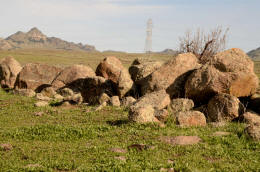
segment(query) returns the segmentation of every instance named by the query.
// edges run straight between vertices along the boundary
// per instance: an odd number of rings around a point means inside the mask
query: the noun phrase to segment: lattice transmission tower
[[[145,49],[144,51],[147,53],[151,53],[152,51],[152,32],[153,24],[152,19],[148,19],[147,24],[146,34]]]

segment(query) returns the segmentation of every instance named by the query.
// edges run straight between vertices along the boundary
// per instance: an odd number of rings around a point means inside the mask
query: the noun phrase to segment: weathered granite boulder
[[[0,81],[2,88],[13,88],[16,80],[16,78],[18,74],[21,70],[22,68],[19,62],[18,62],[12,57],[6,57],[0,61]]]

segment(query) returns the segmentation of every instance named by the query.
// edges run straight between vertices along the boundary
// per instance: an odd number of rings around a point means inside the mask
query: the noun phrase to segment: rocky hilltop
[[[260,60],[260,47],[254,50],[252,50],[247,53],[249,57],[250,57],[254,60]]]
[[[84,45],[81,43],[75,44],[77,43],[69,42],[65,41],[59,38],[53,37],[48,37],[41,32],[40,30],[35,27],[26,33],[19,31],[5,39],[0,39],[0,50],[20,49],[21,48],[41,48],[54,49],[75,50],[92,51],[96,51],[95,47],[90,45]]]

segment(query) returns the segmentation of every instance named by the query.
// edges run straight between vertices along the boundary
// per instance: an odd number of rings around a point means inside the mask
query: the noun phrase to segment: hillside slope
[[[84,45],[80,43],[78,44],[72,42],[68,42],[56,37],[48,37],[41,32],[40,30],[35,27],[29,31],[25,33],[20,31],[16,32],[15,34],[11,35],[5,39],[0,39],[0,50],[20,49],[23,48],[40,48],[53,49],[74,50],[92,51],[96,51],[95,47],[90,45]]]
[[[254,50],[252,50],[247,53],[248,55],[249,56],[254,60],[260,61],[260,47]]]

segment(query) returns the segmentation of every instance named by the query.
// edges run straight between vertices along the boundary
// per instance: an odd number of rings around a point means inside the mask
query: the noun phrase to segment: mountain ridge
[[[23,49],[21,48],[41,48],[54,49],[75,50],[79,50],[91,52],[93,51],[97,51],[95,47],[91,45],[79,43],[77,44],[73,42],[69,42],[56,37],[49,37],[42,33],[38,28],[35,27],[26,32],[19,31],[9,36],[5,39],[0,39],[0,50]]]

